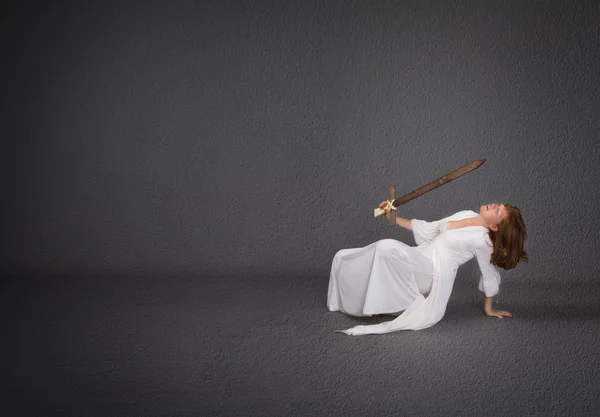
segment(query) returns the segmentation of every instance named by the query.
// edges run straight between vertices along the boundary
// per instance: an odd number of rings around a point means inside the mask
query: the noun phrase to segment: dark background
[[[19,332],[9,375],[22,375],[34,356],[47,371],[76,361],[49,341],[77,350],[70,337],[89,326],[89,310],[111,322],[118,319],[105,313],[117,305],[138,312],[161,301],[205,310],[191,321],[212,319],[211,331],[233,310],[237,317],[263,317],[275,298],[284,304],[273,310],[284,316],[290,305],[313,307],[304,319],[336,343],[356,343],[356,339],[330,335],[335,328],[355,325],[355,320],[323,322],[328,274],[332,257],[338,249],[362,246],[388,236],[413,244],[412,234],[373,218],[372,211],[394,183],[403,194],[473,160],[483,158],[488,161],[476,171],[403,206],[400,211],[406,217],[433,220],[490,202],[507,202],[521,208],[528,230],[527,248],[531,261],[505,273],[500,297],[523,296],[520,311],[561,320],[550,301],[571,307],[572,318],[598,326],[594,297],[599,278],[598,241],[600,158],[600,10],[597,2],[571,1],[435,1],[59,2],[14,2],[3,16],[5,89],[4,214],[2,267],[5,272],[4,303],[10,309],[3,322]],[[19,380],[14,391],[42,407],[68,404],[66,387],[48,375],[44,387]],[[465,296],[480,304],[482,296],[474,290],[478,271],[473,261],[460,271],[453,303]],[[106,376],[102,345],[86,341],[100,349],[89,367]],[[399,341],[403,334],[359,339],[366,350],[374,340]],[[39,393],[61,386],[54,402],[42,400]],[[60,339],[42,317],[53,317],[65,338]],[[213,404],[213,414],[235,409],[228,408]],[[112,411],[127,414],[115,398]],[[290,331],[292,340],[296,331],[275,326],[274,333]],[[153,388],[141,396],[148,399],[161,390]],[[576,364],[582,354],[570,352]],[[220,374],[209,366],[203,373]],[[81,321],[66,324],[75,314]]]

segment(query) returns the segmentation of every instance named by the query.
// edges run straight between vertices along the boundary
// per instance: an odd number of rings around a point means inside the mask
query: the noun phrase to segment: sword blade
[[[397,207],[410,201],[432,190],[450,182],[480,167],[487,159],[479,159],[471,162],[435,180],[392,201],[392,206]]]

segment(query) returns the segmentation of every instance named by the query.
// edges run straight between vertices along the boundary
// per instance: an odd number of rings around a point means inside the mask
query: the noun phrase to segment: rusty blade
[[[435,180],[392,201],[392,206],[397,207],[410,201],[432,190],[450,182],[457,178],[470,172],[480,167],[487,159],[479,159],[471,162]]]

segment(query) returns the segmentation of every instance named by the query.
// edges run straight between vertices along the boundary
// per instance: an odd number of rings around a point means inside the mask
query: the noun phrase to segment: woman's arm
[[[412,230],[412,227],[411,220],[398,216],[396,216],[396,225],[397,225],[404,228],[408,230]],[[380,203],[378,207],[383,210],[386,214],[390,212],[390,210],[391,200],[385,200]]]
[[[500,318],[507,317],[512,317],[512,314],[506,311],[496,310],[493,309],[493,297],[498,294],[501,278],[499,268],[490,262],[492,251],[492,247],[487,245],[485,239],[479,243],[473,250],[481,271],[481,275],[479,285],[479,289],[485,293],[484,311],[487,316]]]
[[[507,311],[495,310],[493,308],[493,297],[487,297],[486,295],[484,306],[484,310],[486,315],[491,317],[495,317],[502,318],[505,316],[510,317],[512,317],[512,314]]]
[[[397,225],[405,229],[413,231],[412,230],[412,224],[410,219],[408,219],[398,216],[396,216],[396,225]]]

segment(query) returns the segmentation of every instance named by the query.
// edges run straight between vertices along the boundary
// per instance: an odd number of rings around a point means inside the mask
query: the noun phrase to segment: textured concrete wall
[[[507,202],[521,207],[529,232],[527,248],[532,261],[507,274],[534,280],[598,278],[598,223],[600,56],[598,24],[600,14],[594,2],[451,2],[441,1],[374,2],[179,2],[50,5],[23,4],[8,26],[9,86],[7,185],[4,265],[7,269],[134,271],[328,271],[333,254],[341,248],[362,246],[387,236],[413,243],[410,233],[372,218],[372,210],[395,182],[401,195],[478,157],[488,160],[479,170],[402,207],[403,215],[430,220],[489,202]]]

